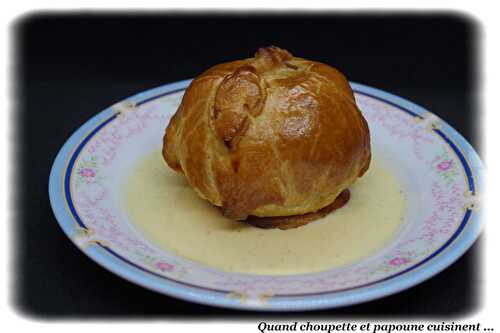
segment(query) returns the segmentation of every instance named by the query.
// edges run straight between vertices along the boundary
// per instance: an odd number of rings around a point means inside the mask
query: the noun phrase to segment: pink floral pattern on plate
[[[426,119],[419,119],[399,110],[395,106],[363,94],[356,94],[357,103],[368,121],[370,128],[374,153],[386,157],[391,161],[394,171],[402,181],[403,188],[410,200],[404,227],[394,241],[378,253],[352,265],[324,272],[291,276],[260,276],[228,273],[198,264],[156,248],[145,239],[132,227],[124,210],[116,201],[120,182],[129,167],[146,153],[158,149],[161,144],[164,128],[180,101],[183,92],[177,92],[152,101],[124,112],[97,133],[84,147],[79,155],[71,176],[71,192],[74,204],[82,220],[91,232],[84,234],[88,243],[100,242],[131,262],[162,277],[203,287],[245,295],[290,295],[337,291],[371,283],[403,271],[427,257],[451,237],[462,221],[467,207],[467,183],[459,160],[447,144],[432,129]],[[75,233],[75,237],[81,237],[80,233]]]

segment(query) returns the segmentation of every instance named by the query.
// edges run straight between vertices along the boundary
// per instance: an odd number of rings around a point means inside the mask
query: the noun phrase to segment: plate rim
[[[352,305],[384,297],[412,287],[436,275],[457,260],[470,248],[481,232],[482,226],[482,211],[474,212],[467,222],[467,230],[460,234],[460,239],[455,239],[438,258],[420,261],[420,267],[386,281],[378,282],[346,291],[334,291],[317,294],[272,297],[265,306],[258,302],[241,302],[237,299],[226,297],[228,292],[212,291],[203,287],[189,286],[181,282],[165,279],[149,274],[134,266],[127,265],[99,247],[92,246],[83,248],[74,239],[72,227],[76,222],[68,211],[66,201],[60,202],[65,196],[60,192],[64,185],[60,181],[67,166],[68,157],[72,155],[82,138],[115,113],[110,106],[89,119],[68,138],[60,149],[53,163],[49,178],[49,195],[51,206],[59,226],[70,240],[85,254],[100,266],[133,283],[157,292],[189,301],[214,306],[247,310],[292,311],[312,310]],[[482,179],[484,168],[481,160],[475,150],[461,134],[439,117],[422,107],[405,99],[382,90],[358,83],[350,82],[352,89],[356,92],[379,99],[417,117],[423,119],[428,114],[439,120],[440,126],[458,147],[466,158],[474,180],[476,193],[482,193]],[[147,90],[122,100],[113,105],[127,101],[140,104],[186,88],[192,80],[188,79],[167,84]]]

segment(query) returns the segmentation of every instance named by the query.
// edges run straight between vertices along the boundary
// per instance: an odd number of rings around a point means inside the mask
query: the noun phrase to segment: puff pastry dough
[[[187,89],[178,110],[171,119],[164,136],[163,157],[170,167],[182,173],[199,195],[222,209],[223,215],[236,220],[243,220],[249,216],[268,217],[299,215],[317,212],[334,203],[337,197],[368,169],[371,157],[369,127],[356,105],[353,93],[346,79],[339,71],[325,64],[292,56],[288,51],[272,46],[259,49],[253,58],[230,62],[212,67],[195,79]]]

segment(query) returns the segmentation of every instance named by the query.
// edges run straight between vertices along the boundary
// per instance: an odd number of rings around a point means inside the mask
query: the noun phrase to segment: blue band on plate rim
[[[426,263],[441,253],[457,239],[465,228],[473,213],[472,209],[467,208],[459,226],[452,236],[439,248],[433,253],[421,261],[404,270],[376,281],[348,288],[315,293],[293,294],[277,294],[276,298],[295,298],[305,296],[328,295],[367,287],[387,281],[412,271]],[[70,181],[74,165],[80,153],[93,136],[117,117],[120,112],[115,112],[90,131],[80,142],[71,155],[64,171],[63,169],[64,179],[63,190],[66,203],[71,215],[79,226],[84,229],[88,229],[79,216],[72,202],[70,186]],[[354,93],[364,95],[382,101],[413,117],[423,119],[422,115],[409,109],[419,109],[420,113],[428,112],[417,105],[398,97],[374,88],[355,83],[351,83]],[[177,83],[159,87],[129,98],[136,100],[135,105],[139,106],[160,98],[185,90],[191,80],[186,80]],[[110,255],[139,270],[168,281],[194,288],[227,295],[227,291],[200,286],[169,278],[140,266],[123,257],[106,245],[96,241],[96,244]],[[459,159],[463,167],[469,189],[473,196],[477,192],[472,169],[461,151],[453,141],[441,129],[433,129],[451,148]],[[49,186],[49,191],[53,184],[53,172],[51,172],[51,180]],[[476,157],[478,167],[482,167],[479,158]],[[142,95],[148,95],[148,98],[141,98]],[[210,304],[218,305],[216,301]],[[174,85],[173,89],[167,88]],[[54,209],[53,199],[51,203]]]

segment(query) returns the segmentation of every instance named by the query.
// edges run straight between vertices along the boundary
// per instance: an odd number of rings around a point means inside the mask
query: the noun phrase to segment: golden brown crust
[[[250,215],[263,217],[301,215],[319,210],[331,204],[337,196],[367,170],[371,158],[369,130],[366,122],[356,105],[352,91],[345,77],[332,67],[316,62],[294,57],[287,51],[275,47],[259,48],[255,57],[214,66],[194,80],[187,89],[179,108],[167,127],[164,139],[163,156],[170,167],[183,173],[196,191],[214,205],[221,206],[225,215],[231,218],[241,220]]]
[[[350,191],[347,189],[340,193],[340,195],[336,198],[334,202],[327,206],[322,208],[316,212],[307,213],[302,215],[283,216],[271,217],[262,217],[250,216],[243,221],[246,223],[255,226],[259,228],[268,229],[278,228],[282,230],[296,228],[302,226],[319,219],[344,206],[350,200]]]
[[[262,85],[254,67],[252,66],[243,66],[238,68],[235,72],[225,77],[218,87],[215,97],[213,112],[213,122],[216,135],[232,150],[234,150],[239,140],[245,133],[250,123],[249,116],[256,117],[262,112],[262,108],[265,100],[265,89]]]

